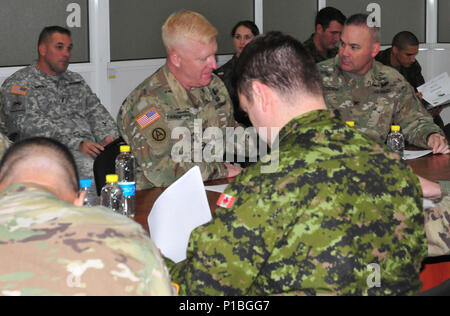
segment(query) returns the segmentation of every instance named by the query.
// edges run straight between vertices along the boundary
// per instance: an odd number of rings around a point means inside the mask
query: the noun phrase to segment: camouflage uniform
[[[52,194],[41,186],[26,184],[17,184],[9,187],[0,196],[0,251],[2,255],[0,262],[0,295],[43,295],[47,296],[60,295],[66,296],[79,295],[172,295],[173,291],[167,271],[157,249],[140,226],[127,218],[102,208],[80,208],[59,200]]]
[[[450,197],[446,193],[441,201],[432,208],[425,209],[425,215],[426,229],[428,241],[428,253],[430,257],[437,256],[450,255]]]
[[[118,136],[114,120],[79,74],[68,71],[59,76],[50,76],[40,71],[36,65],[31,65],[15,73],[3,83],[2,104],[9,137],[16,141],[32,137],[41,136],[55,139],[69,147],[75,157],[79,171],[82,177],[93,178],[93,159],[85,155],[79,151],[79,146],[82,141],[89,141],[101,144],[107,136]]]
[[[306,41],[303,44],[304,47],[310,55],[314,59],[316,63],[319,63],[328,59],[335,57],[338,53],[339,49],[337,47],[333,49],[327,51],[327,55],[324,57],[317,49],[314,42],[314,34],[312,34],[310,38]]]
[[[191,140],[199,136],[194,134],[194,120],[201,119],[203,124],[202,129],[209,127],[233,127],[237,124],[234,120],[230,97],[222,81],[215,75],[208,86],[187,91],[177,80],[166,65],[142,83],[129,95],[122,106],[118,115],[117,121],[120,134],[131,147],[138,163],[137,174],[137,188],[142,190],[153,187],[167,187],[195,165],[200,167],[204,180],[210,180],[228,177],[228,171],[223,163],[207,163],[175,162],[172,158],[172,146],[181,140],[171,138],[172,130],[176,127],[187,127],[191,134]],[[146,116],[150,116],[149,120],[141,120]]]
[[[10,142],[8,138],[2,134],[0,132],[0,160],[10,145]]]
[[[198,228],[191,234],[186,261],[175,265],[171,264],[170,272],[174,281],[181,285],[181,294],[194,295],[272,295],[276,294],[337,295],[397,295],[418,293],[421,289],[419,274],[421,263],[427,253],[420,183],[412,171],[396,154],[385,152],[386,147],[342,123],[327,111],[314,111],[293,120],[280,131],[279,150],[270,154],[279,156],[279,169],[273,174],[261,174],[262,161],[237,177],[225,192],[237,199],[231,209],[217,208],[212,221]],[[381,287],[368,288],[367,280],[372,272],[367,268],[371,264],[379,264],[381,271]]]
[[[433,123],[433,119],[425,110],[416,96],[412,87],[395,69],[374,61],[371,69],[364,76],[357,76],[341,70],[339,62],[339,56],[318,64],[318,68],[322,77],[325,100],[329,109],[337,110],[343,120],[348,121],[355,121],[356,128],[378,140],[385,142],[392,124],[401,126],[402,132],[408,142],[419,147],[428,148],[427,140],[430,135],[436,133],[443,134],[439,127]]]

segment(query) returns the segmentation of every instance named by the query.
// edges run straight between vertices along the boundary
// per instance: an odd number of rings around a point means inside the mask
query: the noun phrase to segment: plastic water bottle
[[[115,165],[116,167],[116,172],[119,177],[119,185],[123,191],[124,197],[124,205],[123,214],[131,218],[135,217],[136,211],[136,162],[135,157],[131,154],[131,150],[130,146],[121,146],[120,151],[121,153],[117,156]]]
[[[387,144],[393,151],[397,153],[403,158],[405,143],[403,134],[400,131],[400,126],[396,125],[392,125],[391,130],[387,138]]]
[[[122,190],[118,184],[118,175],[106,175],[106,183],[101,192],[101,205],[111,209],[116,213],[123,214],[123,194]]]
[[[81,179],[80,182],[81,192],[86,192],[85,194],[83,206],[97,206],[99,203],[99,201],[96,190],[93,185],[93,183],[91,179]]]

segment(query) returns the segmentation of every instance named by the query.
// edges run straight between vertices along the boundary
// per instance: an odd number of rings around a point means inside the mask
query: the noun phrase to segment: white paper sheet
[[[148,218],[149,228],[151,237],[164,256],[177,263],[186,259],[186,252],[191,232],[197,227],[209,222],[212,218],[208,201],[200,170],[198,165],[189,171],[181,178],[164,191],[154,204],[153,208]]]
[[[431,107],[435,107],[443,104],[450,101],[450,78],[447,72],[445,72],[427,82],[423,85],[417,88],[418,91],[422,93],[424,99],[429,103]]]
[[[422,150],[416,151],[404,150],[403,160],[411,160],[419,158],[427,155],[433,152],[431,151],[433,150]]]
[[[204,188],[208,191],[211,191],[220,193],[224,193],[229,184],[222,184],[224,185],[207,186]]]

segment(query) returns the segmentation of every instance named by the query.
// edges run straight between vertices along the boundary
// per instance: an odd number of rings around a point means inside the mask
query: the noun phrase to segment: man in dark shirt
[[[317,63],[336,56],[338,52],[337,44],[339,41],[340,37],[346,18],[339,10],[332,7],[326,7],[318,12],[315,22],[315,33],[306,41],[303,44],[308,53],[313,57],[316,63]]]
[[[417,88],[425,83],[424,77],[422,75],[422,69],[419,63],[416,59],[416,57],[419,51],[419,41],[413,33],[406,31],[398,33],[393,39],[392,46],[393,47],[380,52],[375,59],[383,64],[394,68],[402,74],[408,82],[412,85],[425,107],[427,108],[428,103],[422,99],[422,95],[417,90]],[[436,109],[430,109],[429,113],[433,116],[435,123],[444,129],[444,125],[440,115],[442,108],[438,108]]]

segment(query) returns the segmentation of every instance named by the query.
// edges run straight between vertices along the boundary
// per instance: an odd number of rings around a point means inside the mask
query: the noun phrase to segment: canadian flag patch
[[[225,194],[221,194],[221,195],[217,202],[217,206],[229,209],[230,208],[232,207],[235,201],[235,197]]]

